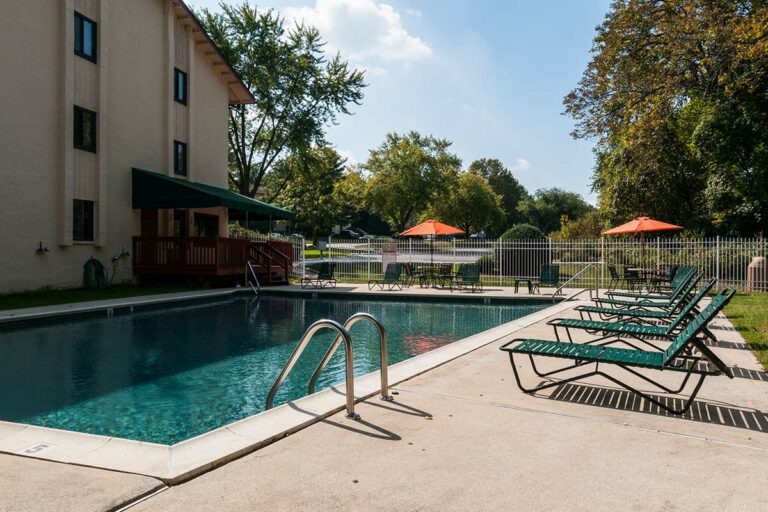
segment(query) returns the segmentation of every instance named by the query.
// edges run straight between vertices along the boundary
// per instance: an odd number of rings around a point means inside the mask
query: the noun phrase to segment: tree
[[[445,194],[438,195],[426,213],[428,217],[435,217],[446,223],[457,226],[468,233],[499,229],[503,225],[505,218],[505,213],[502,206],[502,199],[481,175],[471,172],[466,172],[460,176],[453,187]]]
[[[576,120],[575,138],[597,138],[593,186],[600,194],[600,206],[611,222],[623,221],[639,214],[651,214],[704,233],[714,232],[750,234],[765,230],[768,225],[768,196],[763,192],[768,184],[768,6],[764,1],[702,0],[616,0],[594,39],[592,59],[576,89],[565,98],[566,112]]]
[[[493,191],[501,197],[502,205],[506,218],[507,226],[509,226],[522,221],[523,219],[517,208],[520,201],[529,198],[530,196],[524,186],[515,178],[510,169],[497,159],[490,159],[482,158],[471,163],[467,171],[483,176],[487,181]]]
[[[524,199],[518,206],[519,211],[527,220],[531,224],[535,225],[545,233],[548,233],[559,230],[563,219],[574,220],[586,214],[592,207],[582,199],[580,195],[557,188],[538,189],[532,198]]]
[[[544,233],[537,227],[526,223],[519,223],[506,231],[499,237],[502,239],[507,240],[511,239],[516,240],[539,239],[544,239],[545,237]]]
[[[198,15],[211,37],[256,98],[254,105],[230,105],[229,126],[230,186],[241,194],[253,197],[267,175],[285,152],[296,153],[307,150],[311,145],[320,146],[324,144],[324,126],[336,122],[338,113],[350,114],[349,105],[360,104],[365,83],[362,71],[351,69],[338,53],[329,59],[325,57],[321,36],[315,28],[299,25],[286,30],[284,20],[273,10],[259,11],[247,1],[234,7],[221,2],[222,13],[213,13],[204,8]],[[273,188],[276,194],[292,176],[288,174]]]
[[[273,192],[272,187],[281,187],[275,194],[275,203],[296,212],[295,225],[302,231],[306,233],[316,242],[320,232],[326,233],[347,213],[351,200],[346,192],[350,188],[344,175],[345,160],[331,147],[325,146],[318,148],[312,148],[305,152],[293,154],[280,162],[265,182],[266,192]],[[290,180],[285,180],[284,176],[291,176]]]
[[[361,167],[370,174],[366,192],[366,202],[372,211],[387,220],[398,233],[405,230],[433,201],[437,196],[451,189],[457,181],[462,161],[455,155],[449,152],[451,142],[429,136],[423,136],[413,131],[403,136],[396,133],[389,133],[380,147],[370,151],[369,159]]]
[[[588,213],[576,219],[572,220],[565,218],[561,220],[561,229],[551,234],[551,238],[562,240],[589,239],[600,238],[603,232],[606,228],[605,224],[598,209],[591,209]]]

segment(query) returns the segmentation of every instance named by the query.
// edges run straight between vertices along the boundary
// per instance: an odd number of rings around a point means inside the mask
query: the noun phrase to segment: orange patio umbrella
[[[457,234],[464,234],[465,231],[455,227],[439,222],[440,221],[430,219],[401,233],[400,236],[431,236]]]
[[[669,231],[682,229],[684,227],[652,219],[647,216],[641,216],[635,218],[631,221],[603,232],[602,235],[612,235],[640,233],[641,243],[641,259],[644,260],[645,237],[645,233],[650,232]]]
[[[612,235],[640,233],[642,238],[646,232],[651,232],[675,230],[683,229],[684,227],[664,222],[655,220],[647,216],[641,216],[635,218],[631,221],[603,232],[602,235]]]
[[[430,219],[401,233],[400,236],[432,236],[432,237],[441,235],[464,234],[465,231],[455,227]],[[430,264],[434,263],[433,258],[433,240],[430,244]]]

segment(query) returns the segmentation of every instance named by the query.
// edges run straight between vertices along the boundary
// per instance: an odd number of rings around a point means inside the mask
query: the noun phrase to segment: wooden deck
[[[278,241],[257,241],[248,239],[209,237],[133,237],[133,271],[138,276],[159,275],[201,277],[220,277],[245,275],[245,263],[250,260],[261,283],[265,285],[287,283],[292,269],[292,248],[290,243]]]

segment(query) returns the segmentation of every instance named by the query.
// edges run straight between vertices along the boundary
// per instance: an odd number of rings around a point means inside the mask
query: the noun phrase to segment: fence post
[[[306,278],[306,256],[305,258],[306,247],[305,238],[302,236],[300,239],[301,246],[301,250],[302,272],[302,278]]]
[[[600,255],[601,267],[601,283],[605,285],[605,270],[606,266],[605,247],[605,237],[600,237],[601,245],[601,251]]]
[[[547,237],[548,247],[548,263],[550,266],[553,262],[552,261],[552,241],[551,237]]]
[[[716,238],[716,272],[715,276],[716,282],[716,287],[719,288],[720,286],[720,261],[721,257],[720,252],[720,238],[719,234]]]
[[[503,286],[503,269],[502,269],[504,257],[503,258],[502,240],[499,236],[498,243],[498,251],[497,255],[498,267],[499,282],[499,286]]]

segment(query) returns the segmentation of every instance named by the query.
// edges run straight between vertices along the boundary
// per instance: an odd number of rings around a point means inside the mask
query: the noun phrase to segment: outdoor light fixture
[[[49,247],[44,247],[43,248],[42,243],[40,240],[39,245],[40,246],[36,249],[36,253],[40,254],[44,254],[45,253],[50,252],[48,248]]]

